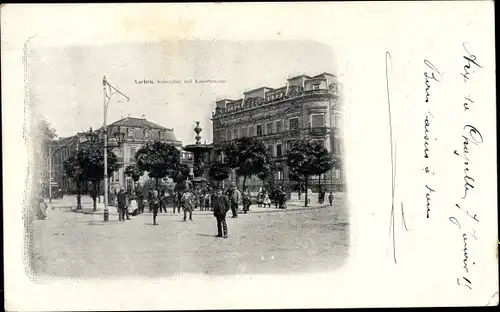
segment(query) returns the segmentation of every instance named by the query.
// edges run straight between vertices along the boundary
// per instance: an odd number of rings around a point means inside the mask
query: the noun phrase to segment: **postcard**
[[[2,89],[5,298],[6,311],[53,311],[326,308],[478,306],[498,306],[498,255],[494,3],[486,1],[422,2],[237,3],[2,5]]]

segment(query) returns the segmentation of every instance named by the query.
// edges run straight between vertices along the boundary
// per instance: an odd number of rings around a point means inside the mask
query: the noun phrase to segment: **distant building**
[[[341,111],[339,106],[340,102],[338,93],[339,89],[336,76],[328,73],[322,73],[315,76],[301,75],[288,79],[286,85],[278,88],[262,87],[245,92],[242,98],[235,100],[227,99],[216,101],[216,109],[212,115],[213,127],[213,144],[215,152],[222,144],[235,139],[248,136],[260,138],[268,147],[275,161],[282,164],[283,170],[276,173],[274,180],[289,187],[289,191],[297,188],[297,183],[289,179],[286,164],[286,153],[292,141],[304,138],[319,142],[325,146],[334,156],[338,157],[342,154]],[[310,182],[311,186],[322,184],[333,190],[342,190],[343,181],[341,168],[335,168],[320,177],[314,177]],[[255,191],[262,183],[256,176],[246,181],[251,191]],[[235,181],[235,176],[231,175],[230,182]],[[212,155],[212,159],[223,157]]]
[[[112,150],[117,156],[119,162],[122,163],[122,167],[110,177],[110,183],[111,189],[116,188],[119,186],[130,190],[134,184],[130,177],[125,177],[124,171],[127,166],[135,163],[135,152],[147,142],[159,141],[171,144],[178,148],[181,152],[181,158],[188,162],[193,157],[188,153],[182,151],[182,142],[176,139],[173,129],[164,127],[142,118],[127,117],[107,125],[108,145],[113,146]],[[86,133],[80,133],[71,137],[61,139],[55,142],[52,163],[54,181],[58,183],[67,192],[76,192],[76,185],[72,180],[65,176],[63,168],[63,162],[71,156],[74,155],[79,148],[84,148],[92,143],[88,132]],[[98,144],[102,144],[103,136],[102,127],[94,132],[96,136]],[[122,136],[123,143],[117,147],[117,138]],[[147,173],[141,180],[147,179]]]

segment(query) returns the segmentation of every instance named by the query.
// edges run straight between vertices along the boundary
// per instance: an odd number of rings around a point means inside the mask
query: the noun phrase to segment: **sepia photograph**
[[[228,3],[1,5],[3,204],[5,311],[106,311],[359,308],[495,306],[499,303],[496,126],[496,73],[493,2],[482,1]]]

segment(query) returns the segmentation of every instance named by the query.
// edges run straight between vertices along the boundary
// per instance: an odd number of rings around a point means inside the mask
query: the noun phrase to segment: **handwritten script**
[[[425,113],[424,120],[424,148],[423,155],[425,162],[425,168],[423,169],[425,176],[434,176],[435,172],[431,167],[430,163],[431,153],[431,142],[433,137],[432,133],[432,125],[434,117],[431,111],[432,95],[431,87],[435,88],[442,78],[443,73],[439,71],[435,65],[430,61],[424,58],[425,72],[424,70],[425,86],[425,100],[427,112]],[[434,188],[428,185],[429,182],[425,184],[425,192],[426,218],[430,218],[432,198],[432,193],[437,192]],[[425,180],[429,180],[431,178],[427,177]],[[434,137],[434,141],[436,141],[437,137]]]
[[[461,251],[461,264],[462,270],[456,280],[457,285],[471,290],[474,284],[471,275],[471,273],[476,263],[474,256],[471,252],[471,247],[478,239],[476,232],[476,228],[480,221],[476,210],[477,208],[470,199],[470,195],[476,184],[476,179],[474,176],[474,164],[479,159],[474,159],[474,154],[480,147],[484,139],[478,128],[469,121],[467,121],[460,131],[461,141],[461,146],[453,151],[453,154],[459,162],[463,171],[463,186],[458,192],[457,198],[449,220],[456,228],[459,234],[459,239],[463,248]],[[464,113],[465,121],[473,118],[468,115],[473,108],[471,105],[475,103],[473,99],[473,87],[468,85],[472,80],[476,71],[484,67],[478,62],[478,57],[470,52],[470,48],[468,43],[464,43],[463,48],[464,52],[463,56],[464,62],[463,68],[460,73],[463,79],[465,93],[464,97],[465,101],[461,107],[460,111]]]

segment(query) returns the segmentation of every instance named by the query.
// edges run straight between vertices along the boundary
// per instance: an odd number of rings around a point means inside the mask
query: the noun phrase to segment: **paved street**
[[[342,264],[348,253],[348,216],[340,203],[333,207],[294,208],[279,210],[251,207],[252,211],[246,215],[241,214],[237,219],[228,218],[229,239],[213,238],[217,231],[215,219],[211,212],[194,211],[194,222],[183,222],[180,214],[173,215],[170,208],[168,213],[159,214],[157,227],[152,225],[152,216],[148,213],[133,217],[131,221],[118,222],[115,208],[111,207],[110,222],[104,224],[102,214],[86,214],[70,212],[68,199],[53,201],[55,209],[48,209],[48,219],[34,221],[33,240],[34,274],[61,277],[166,276],[178,273],[238,274],[302,272],[336,268]],[[90,207],[84,200],[84,210],[92,211]]]

